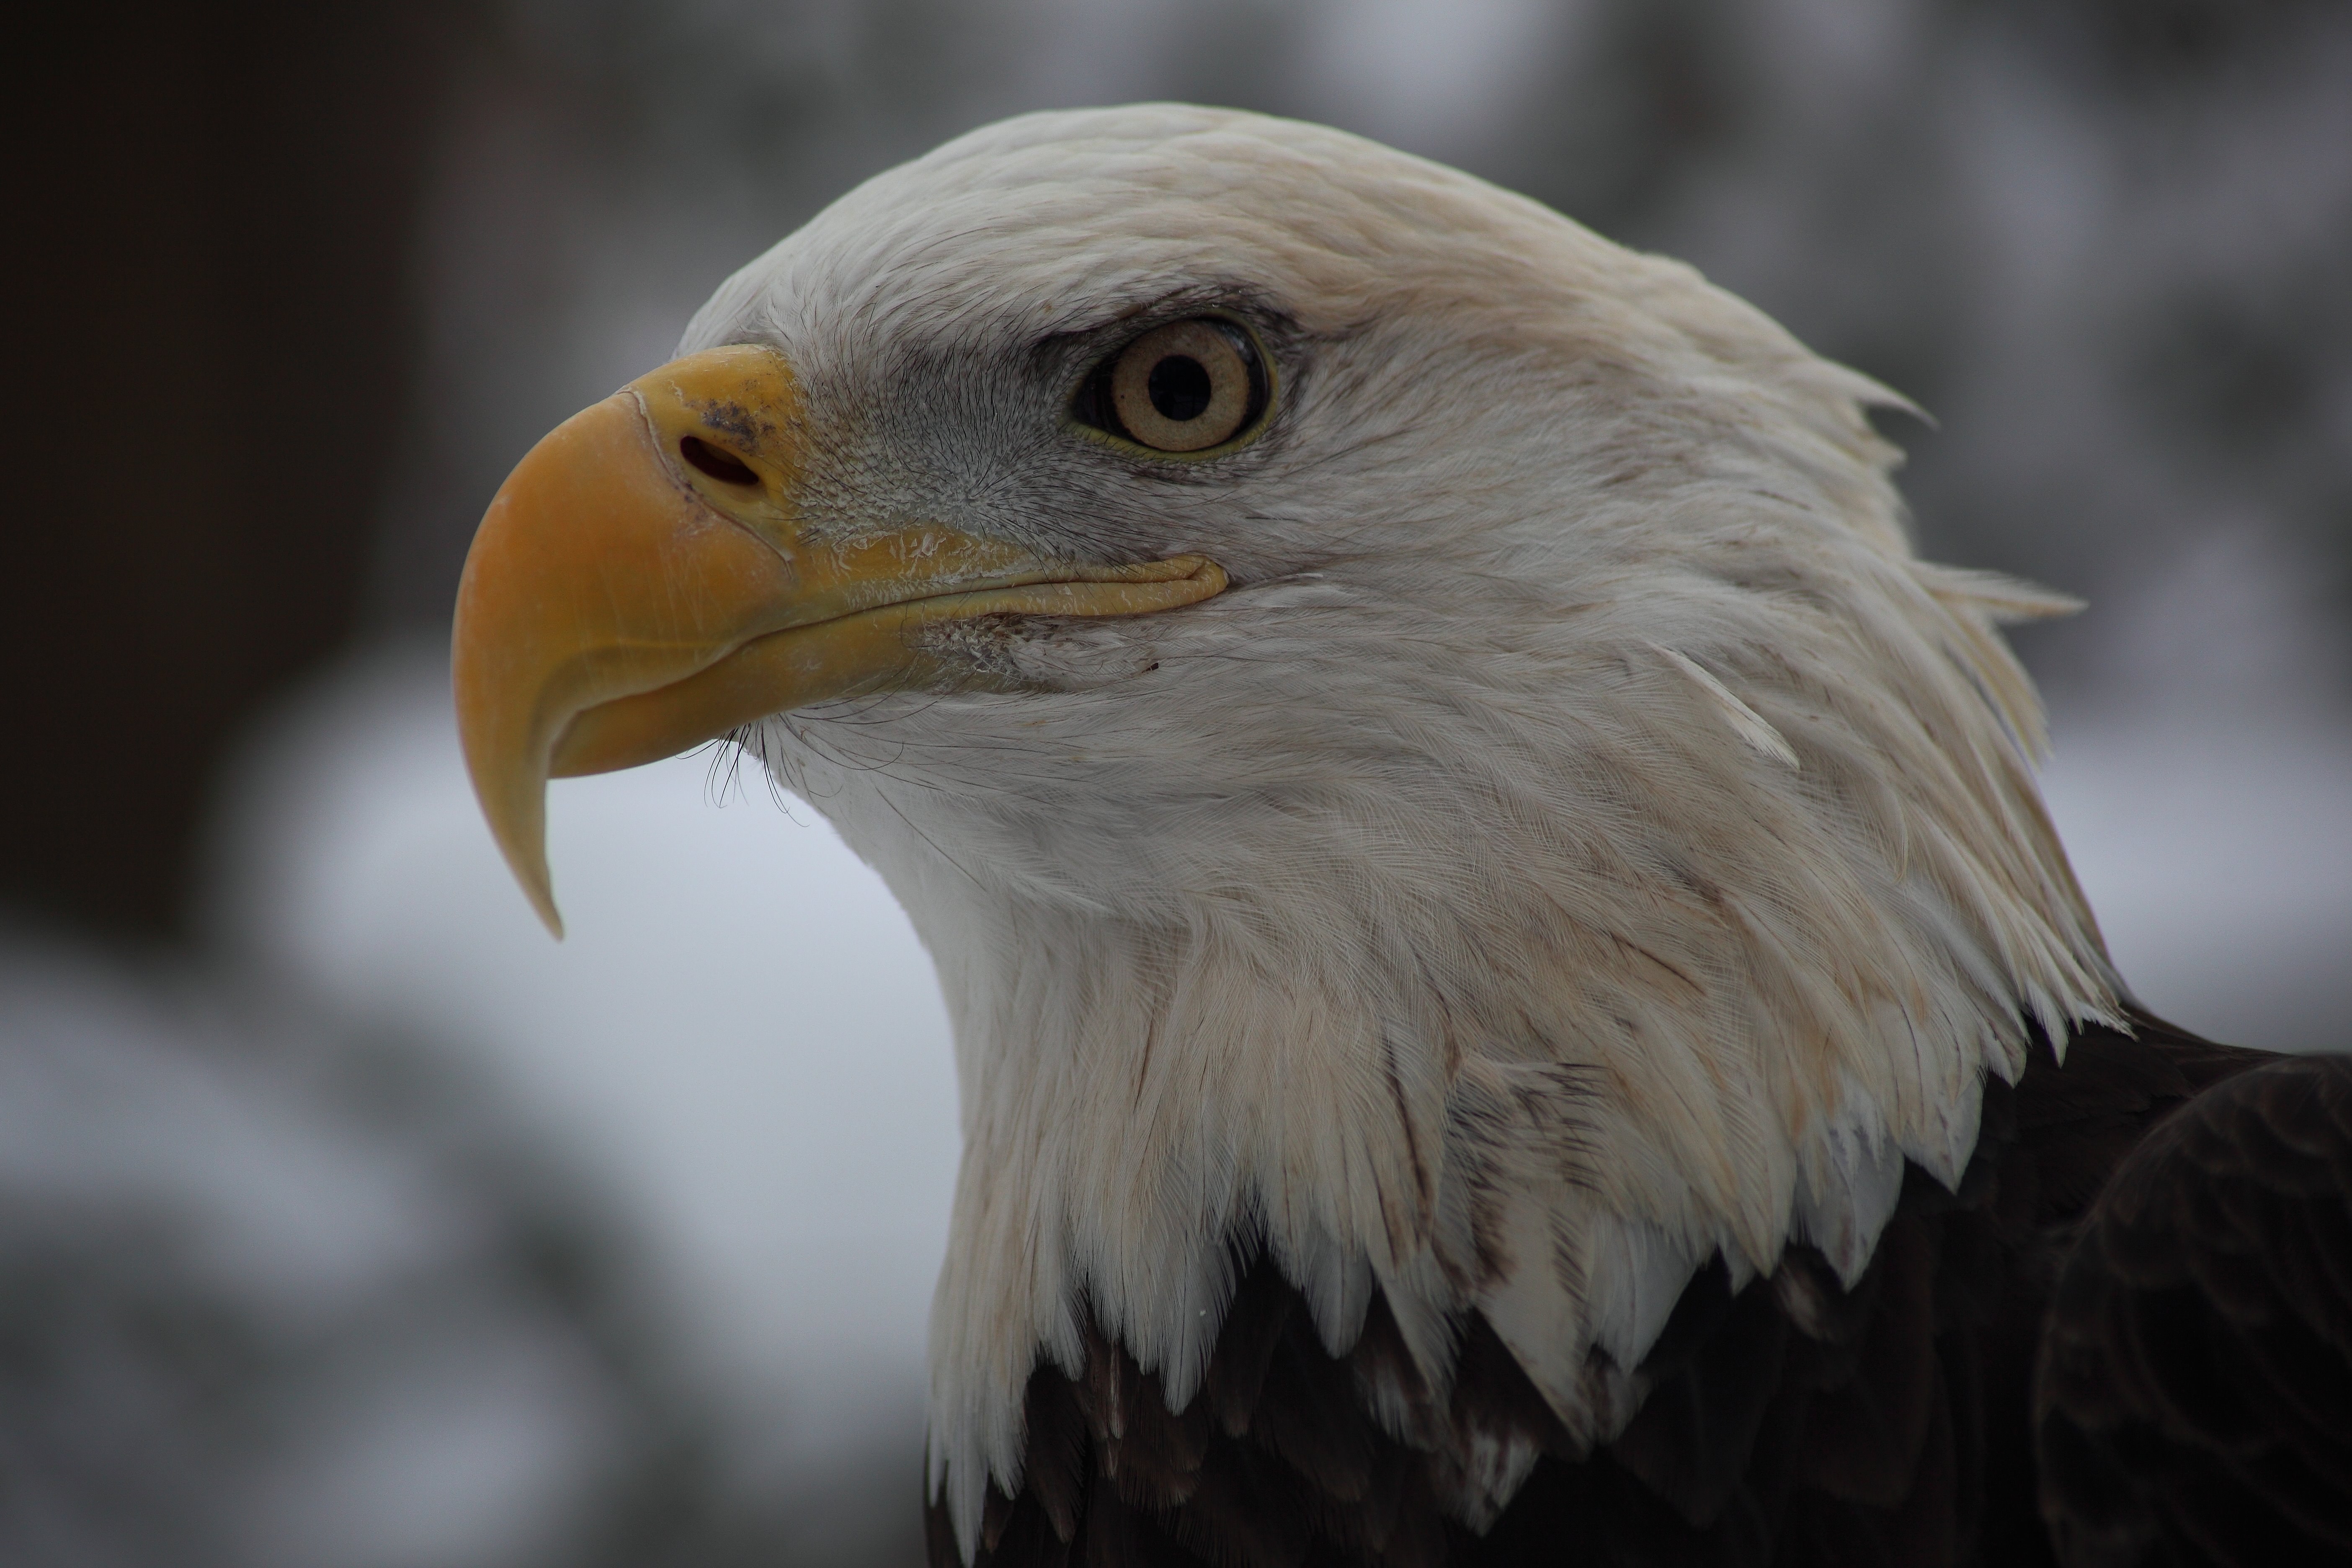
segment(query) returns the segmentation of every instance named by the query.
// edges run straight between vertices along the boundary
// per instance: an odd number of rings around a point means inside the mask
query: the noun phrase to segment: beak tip
[[[554,898],[545,841],[544,776],[499,777],[476,767],[474,782],[495,843],[509,870],[542,925],[557,942],[564,939],[564,926]]]
[[[566,933],[563,921],[552,899],[551,890],[542,885],[528,889],[533,908],[552,940],[558,942],[563,942]]]
[[[528,856],[512,852],[513,846],[501,844],[501,847],[509,850],[509,867],[535,913],[552,939],[561,942],[565,937],[564,924],[552,893],[551,879],[545,859],[543,846],[536,845],[539,854]]]

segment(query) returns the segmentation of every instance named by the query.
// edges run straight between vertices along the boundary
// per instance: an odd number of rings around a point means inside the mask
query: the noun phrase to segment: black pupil
[[[1147,393],[1153,408],[1165,418],[1179,423],[1197,418],[1209,405],[1213,392],[1211,374],[1199,361],[1188,355],[1171,354],[1161,358],[1150,370],[1147,382]]]

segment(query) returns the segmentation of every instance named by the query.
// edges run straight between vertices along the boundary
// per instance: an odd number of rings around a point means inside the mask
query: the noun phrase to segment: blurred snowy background
[[[914,1563],[923,1327],[956,1152],[945,1023],[921,952],[889,899],[817,821],[709,753],[554,791],[551,849],[572,937],[549,944],[499,866],[459,773],[440,647],[464,542],[503,472],[551,425],[659,361],[717,280],[858,179],[982,121],[1031,108],[1175,96],[1318,118],[1467,166],[1633,245],[1675,252],[1934,412],[1937,428],[1895,420],[1926,550],[2084,594],[2092,612],[2021,638],[2056,714],[2048,794],[2121,963],[2154,1008],[2228,1040],[2301,1049],[2352,1047],[2352,11],[2328,0],[1022,0],[990,6],[936,0],[459,0],[380,9],[254,3],[47,15],[16,54],[10,404],[12,514],[0,630],[13,677],[0,859],[0,1560],[21,1564],[398,1568]]]

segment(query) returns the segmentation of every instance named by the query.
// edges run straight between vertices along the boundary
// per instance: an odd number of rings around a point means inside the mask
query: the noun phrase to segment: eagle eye
[[[1197,452],[1231,440],[1262,414],[1266,399],[1266,378],[1254,343],[1238,326],[1212,317],[1171,322],[1150,331],[1125,346],[1091,378],[1080,399],[1081,418],[1153,450],[1176,453]]]
[[[732,485],[754,485],[760,481],[757,473],[734,455],[695,436],[689,435],[680,438],[679,454],[688,464],[710,478]]]

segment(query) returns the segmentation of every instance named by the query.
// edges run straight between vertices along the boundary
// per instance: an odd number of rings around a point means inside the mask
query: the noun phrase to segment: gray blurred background
[[[11,39],[7,546],[0,560],[0,643],[10,672],[0,811],[0,1561],[23,1564],[440,1568],[914,1563],[923,1327],[956,1150],[944,1018],[919,948],[886,894],[816,822],[710,754],[556,789],[551,845],[572,939],[546,942],[474,819],[446,712],[446,616],[472,523],[508,468],[551,425],[656,363],[718,279],[856,181],[978,123],[1028,109],[1172,96],[1327,120],[1518,187],[1625,244],[1675,252],[1933,413],[1936,427],[1893,418],[1926,552],[2084,595],[2089,614],[2020,636],[2056,716],[2047,791],[2121,964],[2151,1006],[2222,1038],[2295,1049],[2352,1045],[2352,10],[2336,0],[1112,0],[459,1],[375,7],[247,3],[47,10]]]

